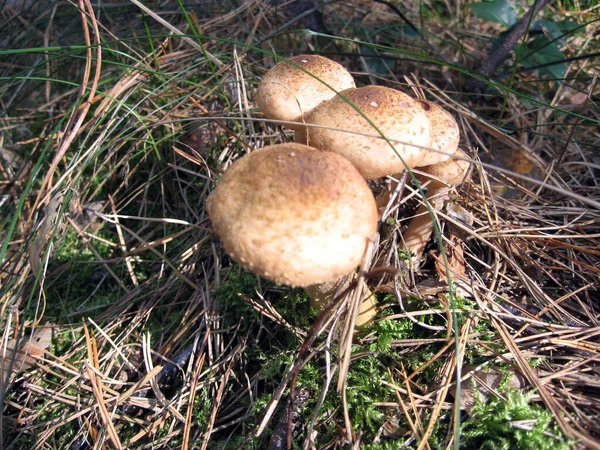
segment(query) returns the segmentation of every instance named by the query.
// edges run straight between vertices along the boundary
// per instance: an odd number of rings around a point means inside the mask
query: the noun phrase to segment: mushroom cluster
[[[405,93],[391,88],[371,85],[357,88],[349,72],[339,64],[324,57],[301,55],[277,64],[266,73],[259,86],[256,100],[259,107],[268,118],[290,122],[288,126],[294,130],[296,142],[339,154],[348,159],[366,179],[370,180],[398,174],[407,169],[418,168],[432,177],[419,177],[420,182],[429,181],[428,203],[448,191],[441,186],[460,184],[465,178],[469,167],[465,153],[457,153],[460,136],[458,124],[451,114],[435,103],[424,99],[416,99]],[[418,259],[431,235],[433,225],[426,204],[420,207],[404,234],[405,247]],[[461,178],[453,177],[454,172],[461,172]]]
[[[301,55],[279,63],[267,72],[259,84],[255,101],[267,118],[282,121],[296,132],[296,142],[265,147],[241,158],[228,169],[207,201],[207,210],[214,229],[232,259],[261,276],[286,285],[305,287],[317,307],[329,301],[347,274],[352,274],[365,256],[369,242],[376,234],[379,215],[374,196],[366,181],[391,175],[416,167],[429,176],[420,178],[420,182],[429,181],[428,200],[444,191],[447,184],[460,184],[469,166],[462,164],[465,158],[453,159],[459,140],[458,126],[451,115],[438,105],[387,87],[375,86],[356,87],[352,75],[340,64],[320,56]],[[404,234],[407,247],[418,257],[429,239],[433,226],[426,208],[421,207]],[[368,290],[356,325],[367,323],[375,314],[374,299]],[[445,178],[449,173],[458,173],[453,179]]]

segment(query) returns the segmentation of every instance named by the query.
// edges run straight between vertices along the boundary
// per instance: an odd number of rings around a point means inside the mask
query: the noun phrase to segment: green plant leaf
[[[505,0],[494,0],[490,1],[486,1],[479,3],[470,3],[465,6],[469,7],[472,10],[476,17],[485,20],[493,22],[501,23],[509,27],[513,25],[517,22],[517,13],[513,8],[511,3]]]
[[[564,61],[564,55],[555,42],[550,42],[547,36],[541,35],[536,37],[525,45],[521,50],[516,45],[515,49],[518,51],[520,50],[522,55],[521,62],[525,67],[532,67],[558,61]],[[539,68],[539,75],[547,75],[557,79],[562,79],[565,75],[567,67],[565,63],[559,63]]]
[[[558,24],[552,21],[548,20],[538,20],[533,23],[533,26],[539,26],[543,29],[544,33],[551,39],[559,39],[563,34],[563,32]]]
[[[575,22],[567,20],[557,22],[549,20],[542,19],[534,22],[533,26],[540,26],[547,37],[551,40],[557,40],[560,44],[564,43],[565,39],[580,26]]]
[[[363,55],[362,62],[363,60],[364,69],[368,72],[383,76],[388,74],[390,72],[390,68],[394,66],[394,61],[388,58],[384,58],[380,56],[378,51],[370,46],[361,46],[361,54]]]

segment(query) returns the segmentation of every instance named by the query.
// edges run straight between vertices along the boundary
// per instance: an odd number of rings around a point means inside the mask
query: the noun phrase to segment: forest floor
[[[599,5],[590,0],[550,1],[529,21],[491,72],[482,67],[532,7],[532,2],[466,3],[460,0],[413,2],[358,1],[118,1],[0,1],[0,423],[0,449],[180,448],[219,449],[349,448],[374,449],[535,449],[600,448],[600,212]],[[471,165],[470,180],[451,190],[437,216],[438,229],[419,264],[407,263],[401,237],[421,197],[411,179],[403,177],[380,222],[377,244],[360,277],[376,293],[378,318],[342,341],[339,317],[354,299],[352,288],[324,314],[310,309],[304,291],[278,285],[241,268],[227,256],[208,219],[204,202],[230,164],[250,151],[295,139],[290,129],[265,119],[252,98],[262,75],[278,61],[304,52],[328,56],[350,69],[358,85],[381,84],[439,103],[456,118]],[[391,185],[391,178],[368,182],[377,196]]]

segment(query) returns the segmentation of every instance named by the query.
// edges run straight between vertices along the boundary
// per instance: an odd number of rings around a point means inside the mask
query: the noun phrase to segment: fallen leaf
[[[569,103],[576,105],[582,105],[587,102],[588,98],[588,94],[587,94],[583,92],[577,92],[570,95],[572,96],[567,97]]]
[[[198,159],[205,159],[209,157],[211,146],[215,145],[218,136],[218,132],[216,122],[210,121],[200,126],[199,126],[191,131],[181,140],[181,144],[184,146],[184,150],[188,150],[195,154]]]
[[[492,183],[493,188],[497,194],[505,198],[510,199],[516,198],[523,191],[517,186],[521,186],[527,190],[534,190],[544,178],[544,170],[538,161],[523,148],[518,149],[510,148],[494,149],[491,163],[500,169],[504,169],[517,174],[526,176],[539,182],[531,182],[507,173],[502,174],[499,172],[497,176],[500,181]]]
[[[97,201],[84,204],[83,205],[78,201],[72,203],[75,205],[71,214],[73,220],[79,229],[87,231],[92,234],[96,234],[104,224],[105,222],[99,219],[98,213],[101,213],[105,206],[106,202],[104,201]]]
[[[34,366],[38,358],[42,357],[52,341],[53,327],[47,324],[36,329],[32,335],[23,338],[19,340],[13,339],[8,340],[5,348],[3,348],[0,357],[0,389],[3,389],[3,384],[7,377],[7,373],[10,369],[10,377],[14,376],[23,371],[28,370]]]
[[[525,389],[529,384],[522,374],[514,372],[508,374],[505,372],[503,373],[499,367],[491,366],[478,371],[473,372],[471,376],[461,384],[461,409],[465,410],[469,413],[478,400],[482,401],[486,401],[495,390],[502,384],[507,388],[516,389]],[[463,372],[469,372],[468,367]]]
[[[465,273],[465,264],[463,246],[462,240],[456,236],[451,234],[449,238],[451,244],[445,244],[444,248],[446,255],[451,278],[462,277]],[[435,263],[436,269],[439,276],[442,281],[447,282],[448,278],[446,271],[446,267],[443,258],[437,257]]]
[[[0,158],[6,163],[13,168],[16,168],[19,158],[18,154],[8,148],[4,147],[5,146],[0,145]]]
[[[44,209],[44,215],[39,225],[37,236],[30,246],[29,253],[29,263],[34,274],[38,274],[42,265],[42,258],[45,250],[48,244],[50,245],[49,252],[51,254],[53,250],[52,244],[49,240],[55,227],[59,227],[62,225],[60,213],[62,204],[66,190],[60,190],[55,192],[46,205]]]
[[[456,202],[452,201],[445,203],[445,211],[448,216],[466,225],[471,226],[473,225],[474,221],[473,213],[466,209]]]

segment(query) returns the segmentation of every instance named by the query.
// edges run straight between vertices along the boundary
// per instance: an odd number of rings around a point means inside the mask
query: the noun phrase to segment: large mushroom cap
[[[229,168],[207,200],[207,210],[215,231],[220,237],[226,250],[234,260],[263,277],[287,285],[303,287],[316,283],[332,281],[347,274],[356,268],[364,256],[369,239],[376,233],[378,214],[372,192],[358,171],[344,157],[303,145],[292,143],[267,147],[244,156]]]
[[[432,125],[431,132],[433,141],[431,147],[433,151],[427,152],[424,158],[418,165],[422,166],[434,165],[448,160],[457,150],[460,138],[460,131],[457,123],[453,116],[443,108],[431,101],[424,99],[416,99],[416,102],[421,105],[425,113],[428,117]]]
[[[373,179],[401,172],[407,167],[416,167],[432,145],[431,124],[422,107],[409,95],[390,88],[379,86],[366,86],[364,87],[345,90],[338,96],[316,107],[308,117],[307,122],[320,127],[307,127],[308,137],[303,136],[304,131],[299,131],[297,135],[299,140],[315,147],[341,154],[350,160],[366,179]],[[384,139],[349,133],[354,132],[378,136],[377,130],[341,96],[343,96],[363,112],[388,139],[401,142],[393,143],[394,149]]]
[[[355,86],[354,80],[350,73],[341,65],[327,58],[316,55],[300,55],[289,59],[295,64],[301,67],[312,75],[286,62],[280,62],[270,69],[263,77],[259,85],[255,99],[256,103],[267,118],[294,122],[298,122],[298,125],[286,124],[293,129],[298,129],[302,127],[303,120],[313,108],[322,102],[335,96],[336,92],[326,85],[338,91],[344,90]]]

